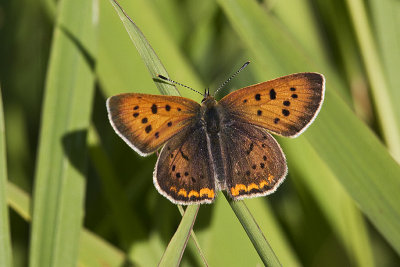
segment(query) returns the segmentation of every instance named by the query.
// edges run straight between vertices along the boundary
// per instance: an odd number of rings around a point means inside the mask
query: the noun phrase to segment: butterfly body
[[[117,133],[136,151],[142,155],[147,155],[155,151],[164,144],[157,161],[153,176],[154,183],[159,192],[173,202],[179,204],[211,203],[219,190],[226,190],[231,197],[236,200],[244,198],[271,194],[281,184],[287,173],[286,159],[279,145],[269,132],[284,136],[294,137],[300,134],[314,119],[320,108],[324,93],[324,77],[319,73],[298,73],[244,88],[228,95],[218,102],[207,93],[201,104],[182,97],[139,94],[121,94],[108,99],[107,106],[111,123]]]
[[[221,132],[221,128],[224,129],[225,125],[229,124],[229,120],[224,116],[224,111],[223,109],[212,96],[208,96],[202,101],[201,112],[201,118],[202,126],[206,135],[208,153],[213,170],[215,180],[217,184],[220,189],[226,189],[225,180],[226,174],[224,166],[225,165],[223,160],[224,156],[222,148],[222,142],[220,132]]]

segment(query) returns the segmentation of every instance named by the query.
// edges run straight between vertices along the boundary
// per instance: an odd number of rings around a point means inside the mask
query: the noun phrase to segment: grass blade
[[[6,152],[5,131],[3,111],[3,105],[2,101],[1,88],[0,89],[0,266],[12,266],[11,242],[9,220],[8,210],[7,203],[7,191],[6,187],[7,181],[7,169]]]
[[[394,109],[386,79],[381,61],[379,57],[379,53],[376,47],[372,32],[368,23],[367,12],[363,1],[357,0],[347,0],[346,2],[348,7],[360,48],[361,54],[363,59],[375,104],[376,105],[377,113],[382,130],[383,138],[394,158],[400,163],[400,127],[399,122],[400,118],[396,118],[396,113]]]
[[[126,257],[123,252],[119,250],[86,229],[83,229],[81,233],[79,259],[79,266],[98,266],[102,265],[107,266],[120,266],[125,263],[127,263]],[[14,184],[9,182],[7,185],[6,189],[8,193],[8,202],[10,207],[27,222],[31,222],[31,200],[29,195]]]
[[[147,41],[144,35],[132,20],[125,12],[116,0],[110,0],[110,1],[114,7],[123,23],[131,39],[143,60],[147,67],[150,73],[151,77],[156,78],[158,74],[165,75],[163,76],[170,77],[156,54],[153,49]],[[179,93],[176,89],[175,86],[168,83],[160,82],[155,82],[157,87],[162,94],[175,95],[179,95]]]
[[[83,203],[85,194],[85,173],[87,156],[86,145],[86,133],[89,125],[94,88],[94,62],[93,57],[95,53],[97,15],[95,11],[97,1],[59,1],[59,14],[54,33],[47,77],[37,165],[34,195],[34,200],[30,258],[30,266],[76,266],[83,215]]]
[[[195,234],[193,228],[191,231],[191,235],[192,239],[201,259],[203,262],[205,266],[209,266],[209,265],[205,257],[204,253],[201,248],[200,245],[200,244]],[[180,205],[178,205],[178,209],[182,217],[184,214],[184,210],[182,206]]]
[[[180,262],[192,230],[200,205],[189,205],[186,209],[178,228],[168,245],[160,261],[159,266],[179,266]]]
[[[396,188],[400,188],[400,167],[389,154],[387,150],[371,131],[358,119],[336,94],[332,93],[327,95],[327,99],[319,119],[325,127],[316,127],[310,130],[306,137],[310,144],[331,170],[347,191],[352,199],[356,202],[364,214],[368,216],[371,221],[391,245],[400,253],[400,208],[398,194]]]
[[[260,228],[247,207],[244,201],[234,201],[229,198],[224,191],[224,194],[229,203],[246,232],[258,253],[263,262],[267,266],[282,266],[278,259],[271,247],[267,241]]]
[[[393,109],[396,111],[396,118],[399,125],[400,123],[400,107],[395,100],[400,99],[400,80],[397,70],[400,68],[400,49],[400,20],[398,15],[400,12],[400,6],[396,1],[390,0],[374,0],[369,2],[370,6],[369,10],[374,22],[374,32],[378,42],[378,47],[381,55],[385,73],[385,77],[387,77],[389,86],[388,87]]]
[[[283,143],[292,143],[285,146],[285,152],[289,160],[288,165],[290,171],[297,174],[293,182],[297,184],[302,183],[313,196],[326,218],[331,227],[341,241],[347,252],[350,262],[354,263],[358,266],[374,266],[373,250],[369,239],[365,222],[360,211],[356,207],[353,200],[349,196],[330,170],[323,161],[315,152],[311,145],[307,142],[292,142],[290,140]],[[300,150],[302,153],[302,157],[295,157]]]

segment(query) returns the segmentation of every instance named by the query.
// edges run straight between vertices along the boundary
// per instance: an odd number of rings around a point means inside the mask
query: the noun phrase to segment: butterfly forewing
[[[190,129],[186,129],[166,143],[161,152],[155,168],[154,177],[154,183],[161,194],[176,204],[211,203],[216,195],[214,177],[211,167],[207,149],[207,142],[204,128],[197,124]]]
[[[221,132],[221,139],[224,140],[223,146],[226,157],[226,188],[231,197],[236,200],[244,198],[265,195],[274,192],[279,185],[284,179],[287,173],[286,159],[279,145],[271,135],[264,129],[249,124],[237,122],[233,122],[229,127],[224,128]]]
[[[219,103],[226,109],[232,120],[238,120],[262,127],[276,134],[288,137],[294,137],[303,132],[316,116],[322,103],[324,95],[324,79],[323,75],[316,73],[299,73],[282,77],[269,81],[247,87],[231,93],[223,98]]]
[[[121,137],[126,142],[136,151],[142,155],[147,155],[153,152],[173,136],[185,128],[193,124],[196,120],[200,106],[199,104],[192,100],[181,97],[130,93],[128,94],[122,94],[110,97],[107,101],[107,107],[110,121],[114,129]]]

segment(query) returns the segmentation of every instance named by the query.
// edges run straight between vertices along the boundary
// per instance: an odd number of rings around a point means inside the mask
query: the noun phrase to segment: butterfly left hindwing
[[[186,205],[191,204],[211,203],[214,199],[216,194],[215,182],[207,149],[206,133],[203,127],[199,123],[181,132],[176,136],[170,139],[163,148],[160,154],[154,171],[153,180],[156,187],[160,193],[176,204],[182,204]]]

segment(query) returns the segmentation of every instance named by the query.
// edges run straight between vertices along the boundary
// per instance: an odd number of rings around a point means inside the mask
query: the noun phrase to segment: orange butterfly
[[[112,96],[107,101],[107,109],[111,124],[118,135],[131,147],[142,156],[147,156],[163,146],[156,164],[153,177],[154,184],[160,193],[174,203],[183,205],[213,202],[218,190],[226,190],[234,200],[272,194],[283,181],[287,173],[286,159],[279,145],[269,132],[286,137],[297,137],[310,125],[320,110],[324,96],[324,76],[317,73],[297,73],[243,88],[227,95],[218,102],[206,92],[201,104],[184,97],[131,93]],[[235,75],[249,63],[247,62]],[[163,76],[158,77],[171,81]]]

